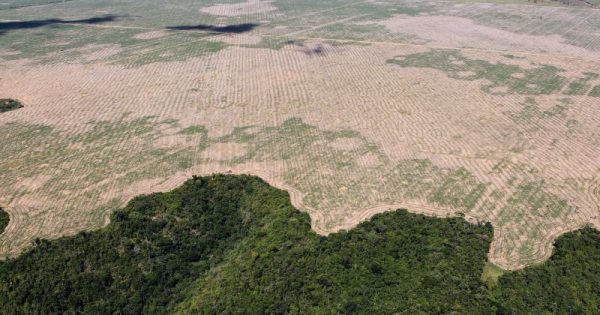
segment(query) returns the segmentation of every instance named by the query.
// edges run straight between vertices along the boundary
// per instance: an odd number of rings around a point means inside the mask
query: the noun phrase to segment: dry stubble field
[[[106,225],[109,212],[135,195],[172,189],[194,174],[219,172],[252,173],[289,192],[295,205],[312,216],[313,228],[321,234],[348,228],[376,213],[399,207],[436,216],[463,215],[472,220],[492,222],[496,233],[489,255],[491,262],[511,270],[548,258],[556,236],[587,224],[600,224],[600,10],[519,3],[462,3],[457,1],[319,0],[176,1],[167,3],[154,0],[139,1],[77,0],[45,4],[18,0],[0,5],[0,98],[21,99],[26,108],[0,114],[0,204],[9,211],[12,220],[0,240],[0,257],[15,256],[37,238],[54,238]]]

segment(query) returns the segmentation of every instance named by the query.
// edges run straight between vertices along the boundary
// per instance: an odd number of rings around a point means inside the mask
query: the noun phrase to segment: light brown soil
[[[339,138],[335,140],[331,143],[332,147],[339,150],[353,150],[359,147],[362,143],[359,139],[353,138]]]
[[[508,92],[509,90],[510,89],[506,86],[498,86],[490,89],[491,94],[492,93],[503,94]]]
[[[521,79],[525,77],[525,74],[523,73],[514,73],[510,76],[516,78]]]
[[[168,135],[158,138],[153,144],[156,148],[163,149],[169,149],[187,147],[191,146],[198,145],[200,141],[189,136],[185,135]]]
[[[362,167],[375,167],[381,164],[381,163],[378,156],[372,153],[367,153],[367,154],[360,156],[356,161],[357,164]]]
[[[203,152],[203,155],[206,159],[218,161],[225,161],[245,155],[247,150],[244,144],[236,143],[218,143],[211,146]]]
[[[94,61],[104,60],[121,52],[122,50],[119,45],[89,45],[77,50],[84,56],[84,60],[89,62]]]
[[[565,75],[576,76],[585,71],[600,72],[599,61],[578,61],[574,56],[590,57],[589,53],[562,43],[562,39],[508,34],[456,18],[438,17],[396,17],[386,22],[390,29],[417,34],[433,42],[426,46],[372,41],[369,46],[327,46],[327,53],[316,57],[290,45],[276,50],[232,46],[214,54],[182,61],[157,63],[131,68],[101,62],[106,54],[92,55],[89,64],[65,63],[33,64],[26,60],[1,61],[0,91],[29,104],[26,108],[0,116],[0,127],[14,133],[22,123],[24,142],[0,141],[0,148],[28,157],[0,161],[0,195],[11,216],[11,222],[0,242],[0,256],[16,255],[36,237],[56,237],[107,224],[107,213],[135,195],[172,189],[191,176],[217,172],[248,173],[260,176],[275,186],[289,191],[294,205],[311,215],[314,230],[323,234],[349,228],[379,212],[400,207],[429,215],[446,216],[463,212],[473,221],[491,221],[496,230],[489,258],[502,268],[513,269],[548,258],[554,237],[588,223],[597,224],[600,210],[600,144],[595,136],[600,128],[598,98],[574,96],[564,113],[552,117],[523,115],[525,98],[533,96],[541,111],[552,109],[564,96],[492,95],[481,90],[482,81],[452,79],[442,71],[420,68],[404,68],[386,63],[392,57],[430,50],[441,45],[474,45],[478,49],[463,49],[465,55],[493,62],[509,62],[496,49],[514,49],[526,51],[514,64],[550,64],[566,69]],[[403,183],[426,177],[420,190],[435,186],[435,181],[454,180],[457,187],[461,181],[446,175],[460,169],[486,188],[482,196],[471,208],[447,206],[418,192],[407,193]],[[524,197],[513,205],[510,200],[518,197],[519,185],[543,180],[541,191],[566,201],[574,210],[559,209],[556,216],[542,214]],[[250,1],[242,5],[222,5],[204,9],[211,14],[230,16],[268,12],[268,2]],[[403,170],[402,165],[414,160],[430,161],[437,170],[412,168]],[[104,140],[77,141],[77,137],[92,132],[97,137],[105,131],[98,123],[112,133]],[[203,134],[182,134],[184,126],[205,126],[210,143]],[[147,116],[149,126],[131,126],[127,123]],[[290,118],[298,118],[306,125],[283,128]],[[247,42],[243,34],[228,37],[233,44]],[[231,135],[240,127],[249,127],[239,139]],[[405,172],[390,181],[387,172],[399,170]],[[35,125],[52,127],[36,135]],[[310,150],[296,150],[308,139]],[[65,150],[64,154],[51,155],[48,149]],[[531,47],[542,40],[551,46]],[[29,174],[10,177],[14,170]],[[29,145],[41,137],[41,146]],[[531,253],[522,250],[533,243]],[[305,135],[302,128],[314,128]],[[448,36],[448,31],[456,31],[455,37]],[[322,40],[313,39],[311,47]]]
[[[460,77],[463,78],[465,78],[472,77],[476,75],[476,73],[472,71],[461,71],[456,74]]]
[[[594,56],[598,57],[598,53],[568,44],[565,39],[558,35],[537,36],[515,33],[499,29],[476,24],[472,20],[460,17],[442,16],[420,16],[414,17],[403,15],[398,15],[379,23],[394,32],[409,34],[427,40],[436,45],[452,47],[473,47],[512,51],[524,51],[544,53],[552,53],[576,56]]]
[[[34,191],[40,188],[45,185],[47,181],[51,179],[51,176],[47,175],[38,175],[30,178],[26,178],[20,181],[17,185],[20,188],[29,191]]]
[[[211,39],[211,40],[224,42],[229,44],[240,45],[255,45],[260,43],[262,39],[262,36],[251,33],[245,33],[241,34],[234,34],[236,35],[229,34],[226,36],[218,36]]]
[[[145,39],[145,40],[161,38],[167,35],[168,34],[164,31],[150,31],[148,32],[140,33],[133,36],[133,38],[138,39]]]
[[[276,10],[277,8],[271,4],[271,1],[253,0],[247,0],[246,2],[231,4],[217,4],[209,7],[205,7],[200,9],[201,12],[217,16],[224,16],[231,17],[236,16],[251,15],[270,12]]]

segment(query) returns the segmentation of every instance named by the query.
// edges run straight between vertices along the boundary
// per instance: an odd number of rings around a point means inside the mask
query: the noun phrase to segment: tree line
[[[380,214],[350,230],[323,236],[315,234],[310,228],[310,219],[291,205],[288,194],[253,176],[214,175],[207,177],[194,177],[173,191],[137,197],[126,206],[112,213],[111,223],[105,228],[55,240],[36,240],[32,248],[18,257],[0,262],[0,309],[7,314],[147,314],[188,313],[211,314],[364,314],[368,313],[441,314],[543,314],[591,314],[600,312],[600,232],[590,228],[566,234],[557,241],[555,253],[548,262],[519,271],[503,274],[495,286],[488,286],[481,277],[494,231],[490,224],[471,224],[460,218],[432,218],[400,210]]]

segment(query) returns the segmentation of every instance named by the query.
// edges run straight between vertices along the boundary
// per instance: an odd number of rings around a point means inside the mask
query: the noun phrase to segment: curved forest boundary
[[[7,226],[10,220],[9,215],[5,210],[0,207],[0,234],[2,234]]]
[[[193,313],[321,313],[325,314],[380,313],[595,313],[599,311],[600,293],[596,289],[600,283],[600,232],[589,228],[566,234],[557,240],[555,254],[546,263],[482,280],[484,268],[489,269],[486,257],[493,234],[491,224],[473,225],[460,218],[432,218],[401,210],[380,214],[350,230],[323,237],[311,231],[309,217],[292,206],[287,193],[270,186],[254,176],[215,175],[207,177],[194,177],[173,191],[137,197],[111,215],[111,223],[105,228],[55,240],[36,240],[33,248],[16,258],[0,262],[0,308],[5,314],[104,313],[138,314]]]

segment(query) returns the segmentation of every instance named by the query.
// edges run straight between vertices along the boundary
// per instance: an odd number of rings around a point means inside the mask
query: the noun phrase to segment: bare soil
[[[246,2],[231,4],[223,3],[225,4],[217,4],[212,6],[206,7],[200,9],[201,12],[217,16],[224,16],[229,17],[258,14],[265,13],[277,10],[277,8],[271,4],[273,1],[251,0],[247,0]]]
[[[450,47],[474,47],[488,49],[511,51],[520,51],[577,56],[598,57],[598,53],[576,46],[568,44],[566,40],[559,35],[532,35],[516,33],[486,26],[480,25],[467,18],[446,16],[415,16],[398,15],[379,23],[393,32],[409,34],[426,40],[435,45]]]

